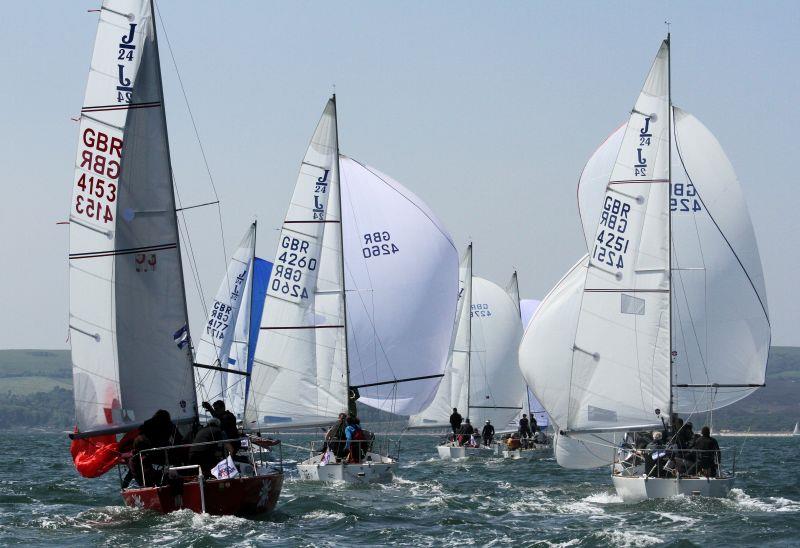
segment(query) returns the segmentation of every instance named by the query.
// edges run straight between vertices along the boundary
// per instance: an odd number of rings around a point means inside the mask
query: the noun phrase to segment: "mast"
[[[667,127],[668,151],[668,197],[667,201],[668,215],[668,247],[669,269],[668,271],[669,289],[669,397],[668,424],[672,427],[672,418],[674,397],[673,392],[673,340],[672,335],[673,331],[672,288],[672,211],[670,206],[672,193],[672,176],[671,161],[672,149],[671,145],[672,141],[672,111],[671,88],[671,51],[670,34],[669,31],[666,39],[667,47],[668,91],[667,95],[668,101]]]
[[[512,276],[517,298],[517,303],[520,319],[522,322],[521,299],[518,281],[518,273],[516,269]],[[526,406],[528,413],[529,421],[532,417],[532,413],[530,399],[530,390],[528,385],[526,382],[525,387],[526,400],[527,404]],[[523,324],[523,333],[526,326]]]
[[[161,113],[169,172],[170,184],[172,188],[172,208],[177,230],[179,227],[174,195],[174,180],[169,141],[163,87],[163,82],[160,61],[160,54],[158,43],[154,1],[150,0],[150,6],[153,28],[153,36],[155,47],[156,72],[158,77],[161,105]],[[187,301],[185,297],[185,282],[182,261],[182,254],[180,238],[180,231],[176,230],[179,236],[176,240],[177,250],[178,268],[180,275],[181,290],[184,295],[183,303],[187,329],[188,350],[190,362],[192,385],[192,393],[194,401],[195,418],[199,417],[199,412],[196,393],[196,381],[194,373],[194,347],[192,343]]]
[[[467,417],[468,419],[471,412],[470,400],[471,382],[471,355],[472,351],[471,344],[472,320],[472,307],[473,276],[472,253],[473,244],[471,242],[468,247],[469,261],[469,302],[465,302],[468,308],[469,316],[467,338]]]
[[[334,122],[336,142],[336,170],[337,192],[339,204],[339,233],[340,255],[340,270],[342,289],[344,339],[343,339],[345,359],[345,377],[347,400],[347,411],[348,415],[357,416],[356,401],[356,396],[355,391],[351,392],[350,383],[349,353],[347,346],[347,305],[345,279],[343,231],[342,223],[343,217],[343,207],[340,175],[341,177],[339,144],[338,121],[338,113],[336,103],[336,96],[334,92],[332,99],[334,110]]]

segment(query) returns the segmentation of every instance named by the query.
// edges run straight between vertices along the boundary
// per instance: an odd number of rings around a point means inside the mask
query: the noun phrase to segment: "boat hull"
[[[727,496],[734,484],[734,478],[647,478],[643,476],[630,477],[618,476],[612,476],[613,483],[618,495],[627,503],[632,503],[650,499],[667,498],[678,496],[699,496],[717,498],[723,498]]]
[[[437,448],[438,456],[442,459],[447,460],[460,459],[474,457],[491,457],[494,455],[494,451],[490,448],[486,447],[471,447],[452,445],[438,445]]]
[[[203,492],[206,512],[210,514],[225,515],[253,516],[270,512],[275,508],[282,488],[284,477],[282,472],[255,476],[220,480],[214,479],[205,481]],[[127,489],[121,492],[127,506],[164,513],[187,509],[201,514],[203,506],[199,483],[195,478],[183,484],[182,493],[177,493],[172,486],[151,487]]]
[[[300,480],[310,481],[333,482],[341,482],[357,484],[380,483],[388,483],[392,481],[398,462],[388,457],[369,452],[366,459],[359,464],[335,463],[322,464],[322,459],[320,455],[308,459],[297,465]]]
[[[527,459],[529,460],[543,458],[552,454],[552,447],[547,445],[546,445],[528,449],[521,449],[511,450],[499,448],[497,452],[498,456],[501,456],[505,459],[510,459],[514,460]]]

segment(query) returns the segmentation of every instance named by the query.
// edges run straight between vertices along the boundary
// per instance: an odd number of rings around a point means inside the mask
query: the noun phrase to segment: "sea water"
[[[491,459],[486,460],[442,461],[436,458],[435,436],[402,436],[401,464],[394,481],[389,485],[333,486],[298,481],[295,464],[308,454],[284,447],[287,478],[275,513],[261,519],[200,515],[185,510],[165,515],[124,507],[118,492],[118,474],[113,470],[100,479],[82,479],[73,469],[64,432],[30,431],[4,431],[0,473],[0,545],[83,545],[142,546],[150,544],[169,546],[246,546],[271,545],[295,546],[472,545],[565,546],[783,546],[800,544],[800,438],[720,438],[721,446],[735,448],[738,477],[735,488],[726,499],[676,498],[625,505],[614,492],[607,469],[572,471],[559,468],[552,457],[534,461]],[[286,443],[307,446],[308,436],[282,436]]]

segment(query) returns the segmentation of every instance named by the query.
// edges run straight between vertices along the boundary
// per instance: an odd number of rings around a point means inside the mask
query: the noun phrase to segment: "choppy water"
[[[73,470],[64,434],[38,431],[5,432],[0,473],[0,545],[91,545],[142,546],[148,544],[175,546],[244,546],[273,544],[290,546],[397,545],[432,546],[446,544],[545,546],[755,545],[779,546],[800,544],[800,440],[789,438],[724,439],[723,445],[743,448],[737,461],[743,469],[731,497],[721,500],[680,498],[626,505],[615,495],[606,470],[576,472],[560,469],[552,459],[531,462],[502,460],[446,462],[435,459],[435,437],[404,436],[401,468],[393,484],[361,487],[333,487],[297,481],[291,458],[303,456],[286,449],[288,477],[276,513],[262,520],[196,515],[186,510],[163,516],[121,506],[115,471],[96,481],[80,478]],[[284,437],[285,442],[303,443],[304,437]]]

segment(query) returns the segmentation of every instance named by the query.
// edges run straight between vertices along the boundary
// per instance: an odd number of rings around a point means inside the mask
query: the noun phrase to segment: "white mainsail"
[[[522,328],[518,304],[505,289],[487,280],[472,275],[470,245],[462,263],[462,301],[459,311],[459,320],[448,370],[431,405],[409,420],[410,427],[431,427],[445,426],[454,407],[476,427],[489,420],[497,427],[503,427],[520,412],[525,386],[518,366],[517,349],[522,336]]]
[[[255,221],[249,227],[231,259],[228,268],[209,311],[209,315],[196,351],[195,363],[218,368],[214,369],[196,368],[195,373],[198,400],[206,401],[225,400],[227,409],[240,416],[244,405],[248,356],[253,269],[255,254],[256,226]]]
[[[256,349],[245,416],[247,427],[327,424],[347,409],[348,387],[346,360],[345,312],[341,236],[341,226],[336,108],[333,98],[327,104],[303,159],[292,199],[282,227],[266,297],[260,337]]]
[[[440,382],[449,351],[458,295],[457,273],[458,253],[447,230],[425,204],[401,184],[375,169],[342,155],[340,159],[344,248],[345,282],[347,293],[347,313],[348,359],[350,386],[359,388],[360,402],[372,407],[399,414],[414,414],[429,404]]]
[[[449,345],[457,297],[457,253],[448,232],[419,198],[383,173],[338,153],[335,100],[328,103],[305,157],[281,235],[269,289],[251,381],[247,415],[248,424],[275,427],[327,424],[348,408],[349,387],[367,405],[397,413],[414,413],[430,402],[443,371]]]
[[[77,430],[83,434],[126,431],[141,423],[159,409],[167,409],[175,420],[192,420],[197,415],[188,326],[157,43],[151,2],[144,0],[105,0],[102,5],[80,124],[80,134],[70,215],[70,328]]]

